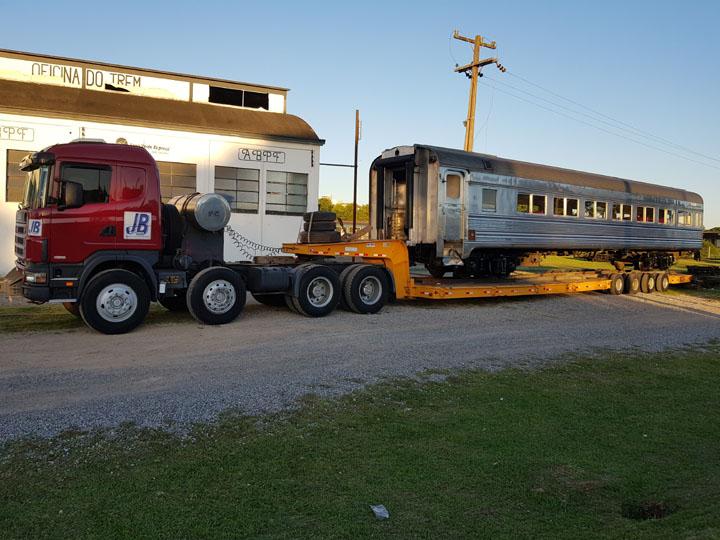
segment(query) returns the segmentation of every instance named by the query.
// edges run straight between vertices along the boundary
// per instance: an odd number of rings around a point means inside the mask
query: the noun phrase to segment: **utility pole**
[[[482,76],[481,68],[487,65],[495,64],[502,73],[507,69],[500,64],[497,57],[484,59],[480,59],[480,54],[483,47],[490,49],[496,49],[496,41],[486,42],[481,35],[476,35],[474,39],[460,35],[456,29],[453,36],[457,40],[464,41],[473,45],[473,59],[472,63],[461,66],[456,65],[455,72],[464,73],[471,81],[470,93],[467,118],[464,124],[466,129],[464,147],[465,151],[472,152],[474,143],[475,119],[475,115],[477,92],[477,79]]]
[[[360,136],[360,115],[359,110],[356,109],[355,120],[355,131],[354,154],[354,168],[353,191],[353,217],[352,232],[355,233],[357,229],[357,189],[358,167],[358,151]]]

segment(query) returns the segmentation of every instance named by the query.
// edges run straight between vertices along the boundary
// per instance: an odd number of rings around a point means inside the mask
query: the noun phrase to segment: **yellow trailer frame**
[[[611,289],[611,271],[590,272],[586,271],[550,272],[525,277],[521,279],[511,279],[501,283],[488,283],[481,281],[471,281],[440,279],[423,276],[413,276],[410,271],[409,256],[406,244],[400,240],[384,240],[370,241],[369,240],[319,244],[283,244],[283,251],[302,257],[326,258],[331,257],[350,257],[360,262],[384,266],[391,274],[395,287],[395,298],[400,299],[418,298],[436,300],[470,298],[482,298],[552,294],[563,294],[607,290]],[[693,277],[686,274],[668,273],[669,284],[689,283]]]

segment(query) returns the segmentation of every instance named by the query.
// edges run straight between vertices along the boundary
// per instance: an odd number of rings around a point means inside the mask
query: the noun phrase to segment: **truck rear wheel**
[[[188,308],[186,296],[186,291],[180,291],[176,296],[166,296],[158,299],[158,303],[160,303],[163,307],[172,312],[187,312]]]
[[[142,323],[148,312],[150,300],[150,293],[145,281],[135,274],[127,270],[119,269],[101,271],[91,279],[82,293],[80,301],[80,312],[85,323],[90,327],[104,334],[122,334],[132,330]]]
[[[311,317],[322,317],[330,313],[337,307],[340,297],[340,285],[337,273],[329,268],[318,265],[307,265],[300,273],[299,277],[298,296],[292,295],[292,302],[296,310],[301,314]]]
[[[187,291],[187,305],[192,316],[199,322],[210,325],[226,324],[236,319],[243,310],[246,300],[246,288],[244,283],[237,273],[225,267],[211,267],[203,270],[193,277]]]
[[[355,267],[346,277],[343,284],[343,297],[348,307],[357,313],[364,314],[378,313],[388,300],[388,281],[385,272],[376,266],[363,264]]]

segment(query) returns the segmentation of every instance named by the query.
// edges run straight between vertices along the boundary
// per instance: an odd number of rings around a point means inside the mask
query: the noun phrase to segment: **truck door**
[[[115,226],[114,213],[109,197],[111,182],[114,174],[113,167],[109,164],[103,163],[63,161],[56,165],[59,184],[59,192],[58,203],[53,209],[50,245],[50,262],[59,263],[78,263],[83,261],[94,252],[104,250],[114,250],[117,231]],[[72,182],[82,185],[83,201],[81,205],[73,208],[64,207],[64,193],[66,182]]]
[[[459,242],[463,240],[464,226],[463,195],[464,193],[464,173],[456,171],[446,171],[443,175],[441,186],[441,216],[443,228],[443,238],[445,242]]]

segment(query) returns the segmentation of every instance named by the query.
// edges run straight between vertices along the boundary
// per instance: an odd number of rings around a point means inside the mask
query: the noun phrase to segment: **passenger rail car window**
[[[678,225],[685,226],[691,226],[692,224],[692,217],[690,213],[691,212],[683,211],[678,211]]]
[[[674,225],[674,214],[673,210],[669,209],[658,209],[658,223],[666,225]]]
[[[624,204],[613,204],[612,209],[612,219],[618,221],[632,221],[632,206]]]
[[[636,219],[638,222],[651,223],[655,223],[654,215],[656,210],[652,207],[648,207],[638,206],[636,213]]]
[[[223,196],[229,202],[232,212],[249,213],[258,213],[259,201],[259,188],[260,170],[256,169],[215,166],[214,170],[215,182],[215,192]]]
[[[519,193],[517,197],[517,211],[521,213],[529,213],[538,215],[542,215],[546,214],[546,196],[533,194]]]
[[[695,225],[698,229],[703,227],[703,214],[700,212],[696,212],[694,213],[695,219]]]
[[[482,210],[486,212],[496,212],[497,208],[497,190],[493,189],[482,189]]]
[[[579,213],[579,203],[578,199],[555,197],[554,200],[554,208],[553,212],[555,216],[561,216],[578,217]]]
[[[61,173],[61,182],[74,182],[83,186],[83,199],[86,204],[99,203],[107,203],[109,200],[109,193],[112,170],[110,166],[104,165],[82,164],[66,164],[62,164]]]
[[[459,199],[461,194],[461,183],[462,179],[460,175],[456,174],[448,174],[446,177],[446,198],[451,199]]]
[[[585,206],[584,217],[594,219],[607,219],[607,202],[591,201],[585,201]]]

